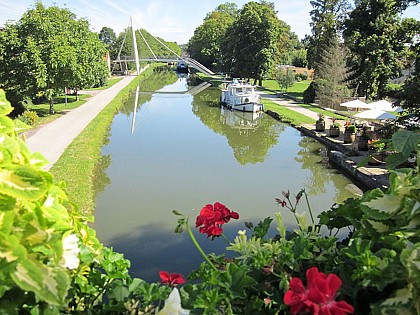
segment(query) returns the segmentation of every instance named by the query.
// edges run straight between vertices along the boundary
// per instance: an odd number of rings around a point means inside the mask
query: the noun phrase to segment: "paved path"
[[[308,117],[312,118],[316,120],[319,118],[318,114],[301,106],[295,101],[283,98],[279,98],[275,95],[272,94],[260,93],[261,97],[264,98],[268,99],[273,102],[289,109],[300,113]]]
[[[91,98],[85,103],[77,108],[70,111],[64,115],[39,129],[34,133],[29,133],[25,135],[27,137],[26,142],[31,152],[40,152],[50,163],[43,168],[49,170],[54,163],[58,160],[67,147],[79,134],[98,114],[103,108],[109,104],[116,95],[137,76],[127,76],[106,90],[102,90]]]

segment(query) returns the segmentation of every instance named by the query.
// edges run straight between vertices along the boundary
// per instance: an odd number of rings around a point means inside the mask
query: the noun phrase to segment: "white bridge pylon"
[[[135,62],[137,75],[140,73],[140,69],[139,62],[154,62],[175,63],[181,61],[181,60],[188,64],[188,66],[196,69],[199,71],[211,76],[215,75],[215,73],[197,61],[191,58],[184,58],[180,56],[155,36],[151,34],[152,37],[173,54],[177,57],[175,58],[160,58],[156,57],[156,56],[143,35],[140,30],[137,30],[148,48],[152,54],[154,58],[144,58],[140,59],[138,55],[138,50],[134,27],[132,22],[132,18],[130,16],[130,22],[119,50],[117,57],[118,58],[112,62],[120,64],[120,69],[122,69],[122,62],[127,70],[127,62]],[[125,42],[130,27],[132,32],[134,56],[121,56],[121,52]]]

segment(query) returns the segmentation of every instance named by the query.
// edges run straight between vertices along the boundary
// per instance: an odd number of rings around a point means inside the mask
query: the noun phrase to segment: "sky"
[[[193,34],[195,29],[202,24],[205,16],[219,5],[228,2],[235,2],[240,9],[250,0],[242,0],[236,1],[228,0],[111,0],[43,0],[42,3],[46,6],[56,5],[68,9],[76,14],[78,18],[87,18],[90,22],[91,30],[98,32],[105,26],[112,28],[117,35],[129,25],[131,16],[135,29],[143,28],[155,36],[160,37],[167,41],[173,41],[179,44],[186,44]],[[304,38],[305,34],[311,34],[309,13],[312,8],[309,0],[271,0],[275,5],[278,17],[289,25],[292,31],[297,34],[300,39]],[[34,6],[35,0],[0,0],[0,27],[8,20],[18,21],[24,12]],[[410,8],[404,13],[405,17],[420,19],[420,5]]]

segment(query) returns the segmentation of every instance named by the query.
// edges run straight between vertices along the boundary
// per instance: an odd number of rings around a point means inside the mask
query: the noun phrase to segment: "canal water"
[[[94,227],[100,240],[105,244],[124,254],[131,262],[131,275],[150,281],[159,281],[158,272],[162,270],[186,275],[198,266],[203,260],[186,233],[174,234],[178,218],[171,210],[177,210],[188,216],[193,230],[196,217],[203,206],[210,203],[220,202],[240,214],[239,220],[230,222],[224,226],[224,234],[232,241],[239,229],[245,229],[244,222],[250,221],[256,223],[281,210],[285,221],[291,229],[296,225],[292,213],[276,204],[275,198],[282,198],[282,191],[289,191],[293,197],[303,187],[308,194],[311,205],[316,215],[349,197],[355,197],[348,188],[353,186],[351,181],[330,167],[326,161],[326,149],[314,140],[303,136],[295,129],[264,114],[254,115],[224,110],[214,105],[220,97],[220,90],[210,87],[197,93],[197,88],[191,90],[193,84],[189,78],[176,76],[174,72],[163,72],[141,86],[138,94],[138,106],[134,112],[135,94],[114,118],[107,141],[103,148],[103,162],[97,176],[97,194]],[[199,242],[207,253],[223,253],[227,243],[221,238],[212,241],[194,230]],[[299,213],[307,210],[303,202],[298,209]]]

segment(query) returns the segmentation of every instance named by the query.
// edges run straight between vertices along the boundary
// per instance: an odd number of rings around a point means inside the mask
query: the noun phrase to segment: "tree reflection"
[[[325,184],[331,180],[333,176],[332,176],[331,172],[326,172],[325,169],[328,164],[325,148],[313,139],[308,137],[303,137],[299,143],[301,150],[297,154],[295,160],[301,164],[302,169],[310,170],[311,174],[307,179],[307,183],[304,185],[310,190],[307,190],[308,195],[316,195],[321,194],[326,192]]]
[[[307,178],[307,182],[305,185],[308,195],[319,195],[327,192],[326,185],[332,183],[336,189],[336,194],[334,198],[334,202],[341,202],[349,197],[349,192],[354,194],[359,188],[352,189],[351,184],[348,184],[348,179],[337,170],[330,166],[328,155],[328,149],[324,146],[312,138],[306,137],[302,137],[299,143],[301,149],[297,154],[295,160],[301,164],[302,169],[308,169],[312,174]]]
[[[242,165],[249,163],[255,164],[264,161],[270,148],[277,144],[280,134],[287,126],[278,122],[266,115],[261,118],[250,120],[245,117],[240,118],[241,112],[226,112],[217,105],[220,95],[220,90],[214,88],[210,88],[196,95],[195,94],[192,109],[193,113],[207,126],[213,131],[226,137],[229,145],[233,149],[233,153],[236,160]],[[235,115],[237,121],[240,125],[234,125]]]
[[[165,66],[154,69],[154,74],[147,78],[141,83],[140,88],[137,111],[140,111],[141,106],[151,101],[154,91],[157,91],[168,85],[175,83],[178,79],[177,73]],[[135,98],[135,93],[131,93],[127,101],[123,104],[119,110],[119,112],[127,116],[128,117],[132,115],[134,106]]]

